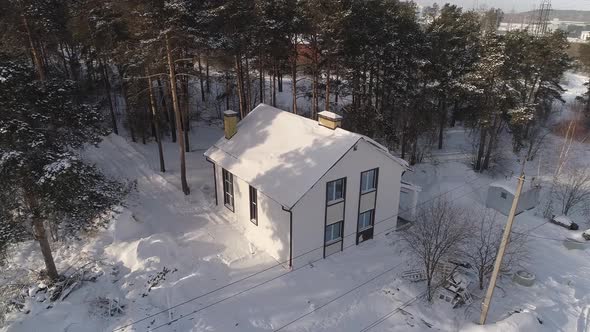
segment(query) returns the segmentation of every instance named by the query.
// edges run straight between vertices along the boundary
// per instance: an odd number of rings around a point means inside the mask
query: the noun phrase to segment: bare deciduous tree
[[[477,273],[480,291],[484,289],[484,280],[492,273],[495,261],[502,238],[503,232],[503,223],[497,217],[497,213],[489,209],[486,209],[479,212],[469,214],[475,216],[470,222],[470,228],[472,235],[466,243],[463,255]],[[503,259],[502,270],[508,269],[526,256],[525,235],[518,232],[512,232],[509,243]]]
[[[585,203],[590,202],[590,171],[584,167],[570,169],[568,172],[562,175],[555,185],[553,193],[554,198],[561,204],[561,213],[565,215],[575,211],[577,208],[582,207]]]
[[[432,302],[432,296],[434,289],[433,282],[441,265],[449,259],[458,255],[461,247],[465,242],[469,234],[468,226],[463,211],[455,206],[449,201],[443,198],[439,198],[418,211],[417,219],[411,227],[401,233],[401,237],[405,241],[412,252],[420,261],[426,273],[427,289],[427,299]]]

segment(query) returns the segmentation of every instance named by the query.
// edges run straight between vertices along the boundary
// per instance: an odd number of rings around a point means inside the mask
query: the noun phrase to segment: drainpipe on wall
[[[291,210],[287,209],[286,209],[283,205],[282,210],[288,212],[290,216],[289,227],[289,267],[292,268],[293,252],[293,248],[292,250],[293,244],[293,215]]]
[[[211,160],[208,158],[205,159],[212,164],[214,173],[214,185],[215,197],[216,207],[218,204],[218,200],[217,187],[217,183],[216,170],[215,163]]]

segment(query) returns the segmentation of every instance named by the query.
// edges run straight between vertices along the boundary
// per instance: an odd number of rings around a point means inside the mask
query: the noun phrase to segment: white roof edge
[[[409,170],[411,169],[408,162],[405,160],[401,158],[395,156],[391,154],[387,148],[374,140],[366,136],[362,135],[360,139],[364,140],[368,143],[376,147],[376,148],[387,156],[394,161],[398,163],[406,169]]]

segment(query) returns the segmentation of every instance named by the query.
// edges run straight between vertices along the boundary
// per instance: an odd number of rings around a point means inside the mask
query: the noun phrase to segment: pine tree
[[[429,72],[437,86],[435,92],[437,97],[439,121],[438,138],[438,148],[442,149],[443,145],[444,129],[447,123],[448,111],[448,106],[454,103],[457,98],[459,82],[461,78],[471,70],[477,58],[478,52],[477,48],[480,31],[479,17],[473,12],[463,12],[461,8],[453,5],[446,4],[439,13],[427,27],[426,32],[430,49],[429,62]]]
[[[106,131],[102,125],[103,119],[95,105],[77,102],[78,87],[72,81],[56,79],[41,81],[35,80],[35,72],[21,59],[8,59],[4,54],[0,54],[0,104],[0,176],[3,180],[3,192],[10,193],[10,197],[2,194],[2,198],[12,210],[7,213],[12,217],[2,221],[2,228],[10,227],[11,222],[22,225],[31,225],[42,252],[48,277],[54,281],[59,278],[45,229],[46,221],[61,222],[65,231],[71,233],[87,227],[93,219],[117,202],[123,193],[123,188],[115,182],[108,180],[93,167],[85,164],[75,152],[87,143],[97,143]]]

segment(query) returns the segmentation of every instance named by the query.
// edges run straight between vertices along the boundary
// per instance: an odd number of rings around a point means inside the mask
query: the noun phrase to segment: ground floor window
[[[342,221],[326,226],[325,233],[325,243],[328,244],[336,242],[342,239],[342,226],[343,222]]]
[[[374,218],[374,209],[364,212],[359,214],[358,224],[358,228],[359,232],[372,227],[373,226]]]
[[[224,202],[225,206],[232,211],[234,211],[234,191],[233,174],[224,169],[222,171],[223,182]]]
[[[250,186],[249,188],[250,208],[250,219],[253,224],[258,225],[257,201],[257,191],[254,187]]]

